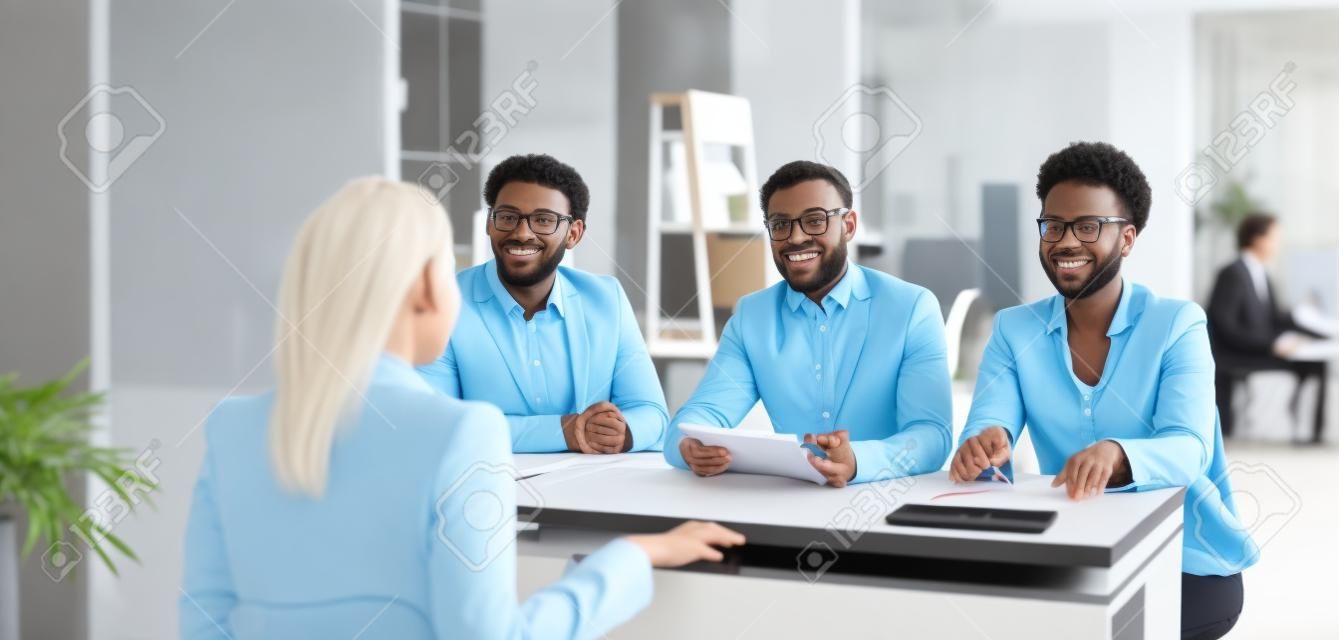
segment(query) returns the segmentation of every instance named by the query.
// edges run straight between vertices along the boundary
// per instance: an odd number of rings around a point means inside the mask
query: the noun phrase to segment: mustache
[[[1093,258],[1094,256],[1085,251],[1077,249],[1063,249],[1053,251],[1047,254],[1047,258],[1055,259],[1073,257],[1084,257]]]
[[[781,253],[812,251],[822,252],[820,246],[815,243],[804,245],[787,245],[781,249]]]

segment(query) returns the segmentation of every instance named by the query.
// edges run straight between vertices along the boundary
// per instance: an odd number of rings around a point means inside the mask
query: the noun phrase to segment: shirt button
[[[533,361],[533,366],[538,367],[541,365],[541,361],[537,359]]]
[[[821,413],[822,418],[826,419],[830,418],[830,413],[826,411],[825,411]]]
[[[1088,394],[1084,394],[1082,398],[1086,401],[1090,399],[1090,395]]]
[[[534,399],[536,403],[538,403],[542,401],[542,398],[538,396],[536,396],[535,399]]]
[[[816,374],[815,377],[816,380],[821,380],[821,374]]]
[[[825,325],[820,325],[819,329],[821,333],[822,332],[826,332],[827,330],[827,326]]]
[[[1083,412],[1085,416],[1090,416],[1091,414],[1091,409],[1089,408],[1085,408]]]
[[[815,364],[814,368],[816,369],[814,370],[821,370],[821,364]]]

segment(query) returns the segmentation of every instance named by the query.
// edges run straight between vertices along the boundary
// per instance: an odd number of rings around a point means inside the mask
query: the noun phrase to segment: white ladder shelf
[[[654,93],[650,100],[650,149],[648,203],[648,279],[645,327],[649,353],[658,358],[710,359],[717,348],[717,331],[714,311],[717,306],[733,305],[741,295],[761,288],[779,279],[770,263],[770,250],[762,230],[751,109],[747,98],[692,90],[680,93]],[[706,144],[738,147],[749,222],[704,219],[708,197],[721,197],[707,192],[704,169]],[[661,305],[663,275],[681,276],[677,273],[661,274],[662,245],[665,236],[691,235],[692,267],[697,315],[695,319],[670,318]],[[664,159],[668,144],[681,140],[684,145],[690,215],[687,220],[667,220],[664,214]],[[679,109],[682,130],[664,130],[665,110]]]

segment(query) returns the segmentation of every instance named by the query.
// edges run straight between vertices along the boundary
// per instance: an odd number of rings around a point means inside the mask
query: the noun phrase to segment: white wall
[[[1033,214],[1041,208],[1034,194],[1037,170],[1048,155],[1077,140],[1105,140],[1127,151],[1145,171],[1155,195],[1149,226],[1126,266],[1125,275],[1167,296],[1191,297],[1192,229],[1191,209],[1172,193],[1172,182],[1191,155],[1192,35],[1188,13],[1166,13],[1135,18],[1137,28],[1118,16],[1044,21],[1003,13],[995,6],[945,15],[920,4],[925,10],[881,23],[874,44],[878,56],[873,62],[877,81],[891,87],[924,121],[924,130],[886,174],[882,195],[895,243],[905,237],[955,237],[980,240],[981,185],[990,182],[1014,183],[1020,190],[1020,303],[1055,293],[1035,259],[1037,244]]]
[[[837,105],[829,117],[835,126],[861,111],[862,103],[858,97],[841,101],[847,90],[860,82],[860,1],[854,0],[815,2],[804,0],[734,0],[730,16],[730,71],[732,92],[751,100],[760,182],[781,165],[797,159],[820,161],[813,129],[823,115]],[[825,145],[822,159],[845,173],[853,182],[859,176],[859,154],[838,140]],[[823,127],[825,134],[841,127]]]
[[[547,153],[579,170],[591,191],[591,201],[585,238],[573,253],[577,267],[598,273],[616,274],[615,137],[616,10],[605,0],[583,0],[560,3],[537,3],[518,0],[492,0],[484,3],[483,60],[483,98],[486,104],[509,88],[532,61],[538,65],[532,75],[536,83],[534,109],[495,145],[482,164],[484,174],[499,162],[512,154]]]
[[[385,151],[396,144],[385,128],[387,56],[394,56],[395,21],[387,21],[386,0],[360,0],[355,4],[307,0],[278,3],[175,2],[111,3],[108,82],[133,87],[165,123],[165,131],[112,186],[107,196],[109,276],[110,443],[139,451],[152,446],[159,462],[157,504],[121,522],[114,531],[138,552],[143,564],[123,561],[117,578],[87,559],[93,591],[89,624],[93,638],[175,638],[184,526],[203,445],[199,423],[226,394],[255,392],[272,382],[270,357],[276,316],[268,301],[276,300],[281,267],[298,226],[310,211],[351,177],[397,171]],[[145,123],[133,113],[120,113],[128,123]]]
[[[1151,185],[1153,202],[1148,222],[1123,270],[1127,278],[1144,284],[1161,295],[1193,299],[1194,237],[1194,210],[1176,192],[1175,179],[1192,160],[1195,134],[1192,118],[1194,99],[1194,21],[1188,13],[1166,13],[1130,16],[1130,21],[1116,20],[1108,24],[1107,45],[1109,53],[1109,141],[1125,150],[1140,165]]]

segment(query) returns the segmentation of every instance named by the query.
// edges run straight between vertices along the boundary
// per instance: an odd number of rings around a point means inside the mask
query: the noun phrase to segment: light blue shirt
[[[281,639],[302,638],[422,639],[435,638],[594,638],[625,622],[650,602],[652,587],[650,561],[637,545],[623,540],[612,542],[569,568],[564,577],[518,604],[516,547],[512,542],[516,524],[516,492],[505,420],[495,407],[449,398],[433,391],[407,363],[390,356],[381,356],[356,417],[341,427],[332,447],[326,493],[319,499],[295,496],[280,488],[271,466],[268,433],[273,394],[225,400],[211,413],[205,433],[206,451],[188,520],[180,612],[181,638]],[[488,514],[474,510],[483,503],[496,509]]]
[[[663,452],[668,463],[686,469],[679,449],[680,425],[687,423],[734,428],[761,398],[777,433],[824,433],[839,429],[849,429],[857,467],[853,483],[936,471],[946,460],[951,442],[951,402],[943,323],[937,300],[928,290],[880,272],[850,264],[845,275],[824,298],[821,307],[783,282],[742,298],[735,314],[728,322],[717,351],[695,393],[672,420]]]
[[[1191,302],[1157,297],[1142,286],[1126,281],[1108,332],[1110,347],[1100,381],[1093,388],[1081,383],[1074,374],[1068,342],[1068,324],[1064,298],[1059,296],[998,312],[982,361],[970,412],[962,441],[991,426],[1004,426],[1015,443],[1026,425],[1030,429],[1042,473],[1058,474],[1070,456],[1099,441],[1110,440],[1124,448],[1134,483],[1107,492],[1147,490],[1185,486],[1183,572],[1198,575],[1232,575],[1255,563],[1259,552],[1236,517],[1215,404],[1214,369],[1203,309]]]
[[[659,450],[668,420],[663,391],[626,295],[616,279],[559,266],[547,307],[525,322],[522,308],[499,281],[495,260],[460,272],[457,277],[465,303],[446,352],[434,363],[420,368],[420,373],[435,388],[453,397],[487,402],[501,408],[509,424],[513,451],[519,453],[567,451],[560,421],[564,415],[579,413],[598,401],[610,401],[624,414],[632,439],[632,451]]]
[[[525,319],[525,309],[514,300],[498,278],[489,278],[488,282],[493,292],[492,304],[501,305],[510,330],[509,352],[521,360],[519,385],[531,393],[531,406],[538,415],[562,415],[575,406],[566,329],[564,321],[564,278],[555,278],[545,309],[536,312],[529,321]]]

